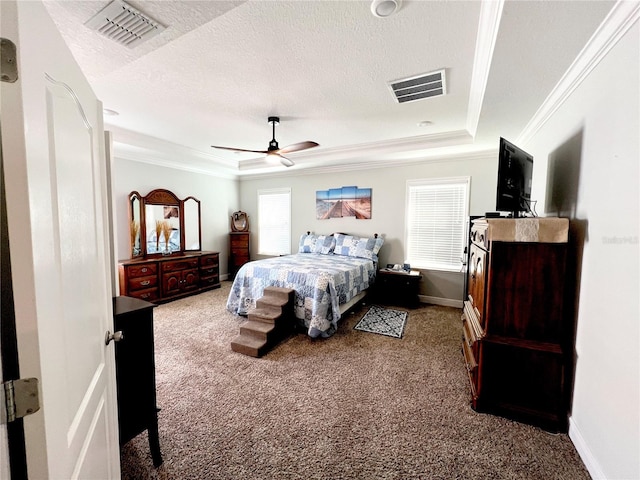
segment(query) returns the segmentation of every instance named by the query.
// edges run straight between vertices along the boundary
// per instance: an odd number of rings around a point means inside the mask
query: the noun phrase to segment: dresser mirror
[[[185,251],[199,251],[201,247],[200,201],[191,196],[183,201],[170,191],[163,189],[157,189],[142,198],[137,192],[133,192],[129,195],[131,212],[131,246],[132,258],[152,256],[179,254]],[[135,226],[137,217],[139,227],[137,231]]]
[[[193,197],[187,197],[183,202],[184,234],[184,250],[189,251],[194,251],[201,250],[200,208],[200,201]]]
[[[141,195],[135,191],[129,195],[129,209],[130,231],[131,239],[130,237],[131,253],[131,257],[134,258],[139,257],[143,255],[141,241],[140,228],[141,230]]]

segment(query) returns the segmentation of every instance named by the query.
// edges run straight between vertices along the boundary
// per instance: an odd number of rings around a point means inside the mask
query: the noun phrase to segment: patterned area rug
[[[402,338],[407,318],[407,312],[385,308],[373,304],[360,321],[355,325],[354,329],[389,336],[396,338]]]

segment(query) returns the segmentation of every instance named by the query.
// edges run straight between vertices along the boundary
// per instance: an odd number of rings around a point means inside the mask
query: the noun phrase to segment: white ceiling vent
[[[398,103],[410,102],[422,99],[446,94],[445,70],[437,71],[418,75],[388,83]]]
[[[147,16],[138,10],[120,0],[114,0],[96,15],[85,23],[86,26],[117,42],[130,48],[132,48],[153,37],[166,28],[165,26]]]

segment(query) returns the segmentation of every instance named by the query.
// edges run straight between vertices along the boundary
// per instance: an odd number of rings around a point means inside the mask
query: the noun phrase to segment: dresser
[[[148,439],[154,465],[159,466],[162,462],[158,431],[158,410],[156,400],[156,392],[153,323],[153,309],[155,304],[135,298],[119,296],[113,299],[114,326],[116,331],[122,332],[123,338],[115,343],[115,354],[119,436],[120,445],[123,445],[145,430],[148,430]]]
[[[220,287],[219,264],[219,252],[193,252],[188,254],[154,258],[125,260],[119,262],[119,283],[121,295],[157,303],[161,303],[201,292],[210,289]]]
[[[249,243],[250,233],[248,232],[231,232],[229,242],[230,246],[229,257],[229,274],[230,278],[234,278],[240,267],[249,261],[250,257]]]
[[[568,427],[568,410],[572,379],[574,342],[573,317],[570,313],[568,294],[573,288],[566,284],[568,253],[568,219],[554,218],[524,218],[520,219],[475,219],[471,227],[468,260],[467,299],[464,303],[462,318],[462,349],[469,378],[471,405],[474,410],[496,414],[535,425],[550,431],[566,432]]]

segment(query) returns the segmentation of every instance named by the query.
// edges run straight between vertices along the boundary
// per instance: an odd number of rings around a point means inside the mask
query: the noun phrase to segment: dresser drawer
[[[216,275],[216,276],[219,275],[219,270],[217,266],[213,267],[205,268],[200,268],[200,276],[203,277],[208,277]]]
[[[132,291],[128,292],[128,296],[141,299],[141,300],[152,301],[159,299],[159,292],[157,287],[155,288],[144,289]]]
[[[129,278],[128,284],[129,288],[129,291],[132,291],[151,288],[157,286],[157,275],[153,275],[151,276],[141,277],[137,277]]]
[[[200,257],[200,266],[203,267],[213,266],[218,267],[219,261],[219,257],[216,253],[215,255],[209,255]]]
[[[199,263],[197,258],[190,258],[192,259],[187,259],[172,261],[162,262],[162,272],[171,272],[183,270],[190,269],[198,268]]]
[[[248,248],[249,244],[249,236],[247,235],[231,235],[231,248]]]
[[[220,281],[219,280],[219,275],[217,274],[209,277],[200,277],[200,286],[203,288],[211,286],[219,285]]]
[[[154,275],[157,273],[157,263],[147,263],[139,265],[130,265],[126,267],[128,276],[129,278],[138,277],[144,277]]]

